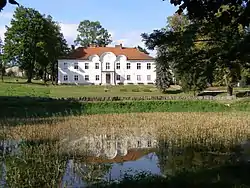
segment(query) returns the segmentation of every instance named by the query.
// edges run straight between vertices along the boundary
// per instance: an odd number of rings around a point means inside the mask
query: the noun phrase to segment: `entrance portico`
[[[102,81],[103,85],[115,85],[114,75],[114,71],[102,71]]]

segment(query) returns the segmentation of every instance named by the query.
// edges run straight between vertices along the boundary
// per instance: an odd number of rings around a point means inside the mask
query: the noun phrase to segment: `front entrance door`
[[[110,84],[111,80],[111,76],[108,72],[106,75],[106,84]]]

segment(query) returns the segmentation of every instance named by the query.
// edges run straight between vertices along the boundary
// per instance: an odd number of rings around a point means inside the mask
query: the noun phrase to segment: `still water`
[[[149,132],[141,132],[140,134],[132,132],[124,134],[95,134],[80,136],[77,137],[72,135],[55,142],[45,142],[9,141],[1,141],[0,146],[2,163],[1,168],[1,187],[86,187],[93,184],[105,181],[108,182],[122,179],[128,175],[134,175],[141,172],[147,172],[152,174],[166,177],[172,175],[183,169],[192,169],[209,168],[220,165],[233,160],[231,153],[225,148],[221,147],[217,150],[214,148],[210,150],[205,147],[182,146],[178,145],[174,147],[167,141],[154,135]]]

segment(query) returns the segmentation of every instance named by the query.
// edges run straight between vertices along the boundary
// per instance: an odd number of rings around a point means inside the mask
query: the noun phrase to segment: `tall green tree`
[[[21,69],[25,70],[28,78],[27,82],[31,82],[32,78],[35,76],[41,78],[46,82],[50,76],[53,83],[56,79],[57,71],[57,61],[59,57],[65,55],[68,51],[68,47],[66,41],[61,33],[61,29],[58,23],[54,21],[51,16],[46,16],[41,14],[37,11],[33,9],[21,7],[17,8],[11,21],[11,26],[7,28],[5,35],[5,43],[4,47],[6,59],[10,61],[18,62],[17,63]]]
[[[111,37],[111,36],[108,31],[104,28],[102,26],[99,21],[93,21],[85,20],[81,22],[80,23],[77,30],[78,32],[77,39],[76,37],[75,43],[76,45],[80,45],[84,47],[88,47],[89,45],[104,46],[105,46],[111,43],[112,42]]]
[[[30,84],[33,77],[33,73],[35,65],[37,62],[40,49],[40,45],[43,41],[43,37],[41,33],[44,29],[44,18],[39,12],[35,10],[30,8],[26,8],[21,6],[15,10],[14,14],[9,27],[8,26],[5,35],[5,42],[4,49],[6,57],[9,61],[16,61],[22,69],[26,71],[28,80],[26,81]]]

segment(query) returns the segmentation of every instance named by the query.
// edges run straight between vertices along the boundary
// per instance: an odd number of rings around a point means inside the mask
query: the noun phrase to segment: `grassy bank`
[[[23,97],[15,98],[11,97],[5,98],[0,98],[0,118],[15,118],[38,117],[65,116],[73,115],[94,114],[121,113],[146,112],[215,112],[238,111],[250,111],[250,100],[238,101],[232,103],[228,106],[221,102],[211,101],[146,101],[120,102],[105,102],[85,103],[63,100],[55,100],[53,99],[44,101],[44,100],[37,98],[21,98]]]

